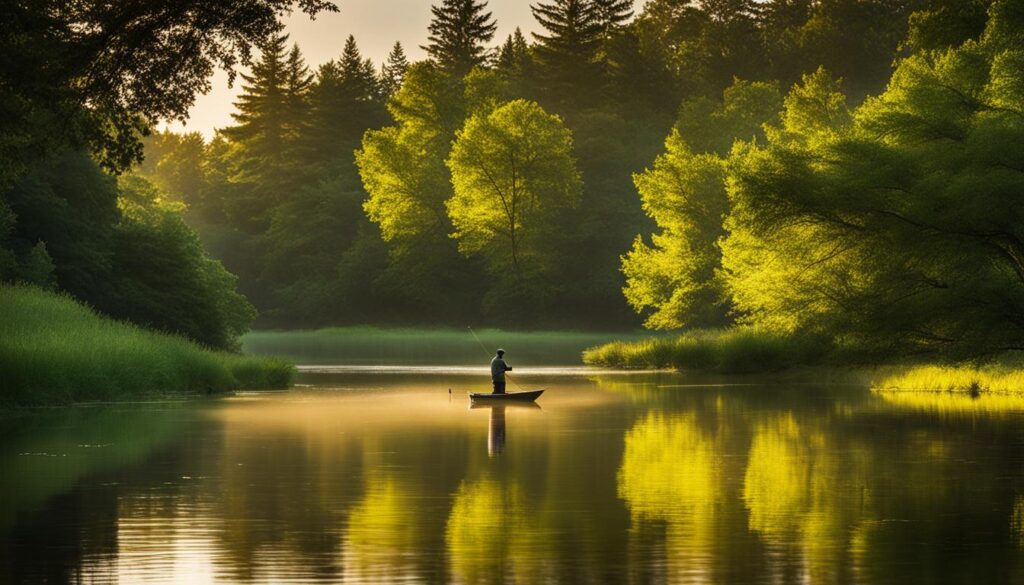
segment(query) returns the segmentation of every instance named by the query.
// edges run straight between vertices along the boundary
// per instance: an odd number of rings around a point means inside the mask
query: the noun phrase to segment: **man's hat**
[[[505,353],[505,350],[499,348],[499,349],[496,350],[496,353],[499,355],[501,355]]]

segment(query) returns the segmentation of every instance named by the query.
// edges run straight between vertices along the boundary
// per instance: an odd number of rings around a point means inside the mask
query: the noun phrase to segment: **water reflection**
[[[698,583],[789,583],[1011,582],[1024,580],[1024,401],[999,398],[962,399],[945,395],[889,396],[862,390],[801,386],[723,386],[720,380],[683,380],[662,374],[598,379],[560,374],[540,381],[550,388],[542,410],[501,405],[467,409],[460,378],[359,372],[288,393],[161,407],[74,409],[6,420],[0,450],[0,582],[213,582]]]
[[[542,409],[537,403],[509,404],[496,404],[474,403],[469,408],[474,409],[486,410],[490,412],[488,427],[487,443],[489,456],[495,457],[504,452],[506,441],[506,409],[517,409],[538,411]]]

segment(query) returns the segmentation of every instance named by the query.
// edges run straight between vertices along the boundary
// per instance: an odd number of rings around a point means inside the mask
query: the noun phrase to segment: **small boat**
[[[543,389],[500,394],[486,393],[469,393],[471,402],[504,402],[508,401],[519,402],[531,402],[537,399],[544,391]]]

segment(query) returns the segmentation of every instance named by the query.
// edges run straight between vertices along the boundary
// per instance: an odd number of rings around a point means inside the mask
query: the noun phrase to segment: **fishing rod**
[[[487,355],[490,356],[491,352],[477,335],[471,326],[467,326],[473,336]],[[506,373],[506,378],[513,382],[513,383],[520,391],[524,390],[511,376]]]

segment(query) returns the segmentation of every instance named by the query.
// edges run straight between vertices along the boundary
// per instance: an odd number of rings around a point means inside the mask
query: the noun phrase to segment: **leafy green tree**
[[[457,77],[463,76],[474,67],[482,64],[488,59],[489,53],[486,45],[493,39],[497,26],[490,12],[485,12],[487,5],[486,0],[442,0],[441,5],[431,6],[432,18],[429,28],[428,44],[422,47],[433,61],[446,71]]]
[[[909,18],[909,31],[904,45],[908,49],[915,52],[933,50],[941,50],[955,47],[970,39],[978,39],[985,28],[987,20],[987,11],[993,0],[932,0],[927,7],[911,14]]]
[[[109,280],[113,268],[112,261],[114,238],[113,230],[119,219],[116,184],[113,178],[105,174],[86,154],[79,152],[67,152],[37,164],[24,178],[1,195],[17,219],[6,243],[22,264],[38,242],[45,242],[47,252],[54,262],[56,281],[59,289],[94,306],[110,293]]]
[[[196,233],[182,221],[179,207],[163,203],[160,192],[142,177],[128,176],[120,180],[120,207],[123,217],[116,230],[113,263],[116,268],[112,275],[112,291],[97,303],[100,310],[148,327],[183,335],[210,347],[225,349],[238,349],[238,337],[247,330],[256,314],[251,304],[235,290],[236,278],[219,263],[206,257]]]
[[[39,241],[27,254],[20,269],[19,280],[26,283],[35,285],[48,290],[56,290],[55,265],[47,250],[45,242]]]
[[[195,232],[186,226],[181,216],[182,204],[172,200],[139,175],[125,175],[118,181],[105,173],[88,155],[80,152],[69,152],[38,165],[22,180],[1,195],[17,216],[1,244],[16,254],[19,270],[14,279],[56,288],[113,317],[183,335],[210,346],[225,349],[236,347],[237,337],[247,329],[254,316],[251,305],[235,290],[235,277],[205,255]]]
[[[647,314],[646,327],[657,329],[720,326],[731,322],[731,301],[718,274],[722,265],[722,253],[717,242],[726,234],[723,224],[730,209],[726,188],[726,158],[737,141],[765,141],[765,128],[778,122],[782,101],[776,83],[748,82],[737,79],[724,93],[720,103],[703,97],[683,101],[677,123],[665,143],[665,152],[656,159],[653,167],[635,175],[634,179],[644,210],[660,230],[651,236],[650,245],[637,235],[630,252],[622,258],[622,270],[626,278],[624,293],[628,302],[638,313]]]
[[[724,275],[735,305],[745,321],[776,330],[791,332],[809,328],[808,323],[827,310],[821,292],[834,287],[843,288],[860,281],[859,268],[846,255],[845,245],[825,245],[817,238],[827,238],[828,222],[781,222],[768,230],[758,217],[771,202],[753,191],[754,183],[748,184],[776,151],[790,153],[794,162],[798,160],[810,164],[837,135],[848,130],[850,115],[838,83],[822,69],[813,75],[806,76],[802,85],[795,88],[786,97],[781,126],[768,130],[771,142],[767,148],[750,145],[736,151],[730,161],[730,215],[725,224],[729,234],[722,242]],[[799,190],[813,188],[809,183],[795,182],[786,189]],[[788,212],[778,208],[779,219]],[[757,184],[757,190],[768,186]]]
[[[551,238],[559,232],[559,211],[576,206],[583,186],[572,155],[572,136],[558,117],[548,114],[538,104],[524,100],[515,100],[487,114],[473,115],[459,133],[447,163],[451,170],[454,196],[445,203],[455,229],[451,236],[459,242],[459,248],[464,254],[485,256],[490,273],[503,285],[518,284],[519,292],[538,287],[537,277],[550,274]]]
[[[782,97],[776,82],[751,82],[735,79],[732,85],[725,89],[720,103],[705,97],[690,98],[682,102],[675,127],[692,150],[699,153],[708,152],[727,157],[735,140],[764,140],[764,125],[775,123],[782,106]]]
[[[861,347],[888,353],[928,352],[952,358],[981,357],[1022,346],[1024,303],[1017,196],[1024,188],[1023,162],[1015,145],[1021,138],[1024,61],[1018,56],[1024,22],[1017,2],[996,1],[980,41],[969,40],[956,49],[940,53],[924,52],[900,61],[886,92],[856,110],[850,129],[828,132],[828,120],[845,118],[823,114],[839,101],[828,96],[786,104],[816,104],[816,115],[784,117],[813,127],[792,129],[766,149],[751,150],[738,159],[729,185],[735,213],[725,245],[726,263],[736,302],[757,323],[795,330],[819,330]]]
[[[44,0],[6,4],[2,10],[5,25],[0,36],[0,54],[4,54],[4,65],[0,67],[0,99],[6,110],[0,121],[0,189],[7,189],[32,163],[67,146],[83,146],[93,151],[108,168],[123,170],[141,157],[142,149],[139,138],[151,121],[185,118],[196,94],[210,90],[209,77],[216,66],[232,72],[237,64],[248,64],[251,48],[279,30],[279,18],[297,6],[308,14],[337,10],[333,3],[322,0],[241,0],[182,3],[177,1],[121,2]]]
[[[202,207],[201,199],[205,182],[203,167],[206,144],[202,135],[197,132],[182,134],[165,131],[148,136],[144,141],[146,152],[146,159],[134,171],[147,178],[165,193],[183,202],[190,207]]]
[[[395,306],[391,313],[407,314],[422,322],[426,310],[436,319],[454,315],[466,316],[467,307],[478,306],[478,271],[463,260],[449,236],[453,229],[444,204],[452,195],[451,177],[445,162],[457,129],[462,125],[467,107],[464,84],[429,61],[410,66],[402,87],[389,103],[388,108],[397,125],[369,131],[364,136],[361,149],[356,152],[356,161],[367,196],[363,206],[368,218],[377,228],[389,251],[389,264],[377,281],[383,293]]]
[[[689,149],[677,129],[666,139],[666,152],[657,158],[653,167],[634,177],[646,213],[654,219],[661,232],[653,235],[650,247],[638,236],[631,251],[622,258],[622,269],[627,279],[624,293],[629,304],[639,313],[649,312],[644,326],[654,329],[720,326],[728,323],[729,299],[715,273],[721,267],[721,251],[716,243],[724,234],[723,221],[730,208],[725,187],[725,162],[714,154],[697,154]]]
[[[444,159],[457,122],[461,117],[462,88],[442,71],[428,64],[416,64],[409,69],[406,82],[389,104],[389,109],[398,125],[367,132],[356,158],[364,185],[369,195],[364,207],[369,218],[380,226],[382,236],[387,241],[400,244],[403,240],[413,242],[424,237],[441,238],[450,231],[444,203],[450,196],[451,189]]]

